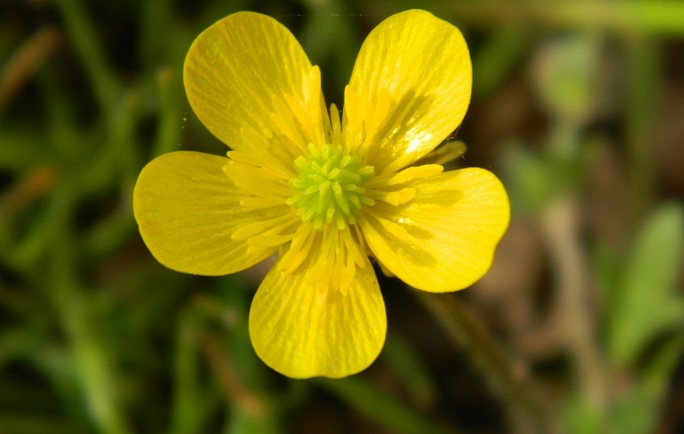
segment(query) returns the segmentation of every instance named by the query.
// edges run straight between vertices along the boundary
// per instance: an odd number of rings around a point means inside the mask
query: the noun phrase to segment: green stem
[[[650,1],[646,2],[636,1],[600,2],[589,0],[554,2],[552,6],[542,2],[515,2],[500,0],[474,2],[449,2],[446,8],[461,20],[491,24],[505,22],[537,22],[543,25],[559,27],[599,27],[603,29],[620,32],[637,32],[662,35],[675,36],[684,34],[681,18],[684,14],[684,3],[676,1]]]
[[[521,378],[515,374],[511,362],[500,347],[478,322],[470,311],[451,295],[444,295],[428,294],[416,291],[416,295],[419,300],[435,317],[456,344],[465,348],[472,357],[475,364],[507,404],[513,426],[520,432],[535,433],[541,434],[551,432],[548,421],[542,410],[543,406],[536,398],[531,391],[530,385],[523,383]]]
[[[180,84],[181,80],[180,74],[170,68],[165,68],[157,74],[157,88],[160,105],[158,118],[159,120],[155,143],[153,151],[153,156],[157,156],[171,151],[180,146],[182,122],[181,116],[182,110],[182,97],[179,91],[182,87]]]
[[[455,434],[454,430],[444,428],[440,424],[408,407],[394,397],[389,395],[370,383],[357,377],[349,377],[344,379],[326,379],[320,378],[312,380],[316,385],[337,396],[356,409],[385,427],[389,428],[392,432],[408,434],[421,434],[425,433],[438,434]]]
[[[439,14],[454,17],[458,22],[473,26],[496,27],[503,25],[536,25],[565,28],[592,27],[619,33],[639,33],[674,37],[684,35],[684,26],[681,19],[684,14],[684,3],[679,1],[605,1],[601,2],[593,0],[561,0],[552,3],[533,1],[485,0],[477,1],[425,2],[424,8]],[[404,1],[374,2],[371,7],[378,13],[383,11],[414,7],[416,2]]]
[[[56,3],[65,22],[67,31],[88,75],[102,110],[110,119],[119,100],[120,90],[120,84],[104,56],[105,51],[94,25],[88,18],[87,14],[79,0],[57,0]]]
[[[628,61],[627,78],[627,108],[626,112],[628,163],[629,205],[628,225],[632,228],[638,227],[645,213],[653,199],[654,181],[657,177],[654,172],[656,166],[653,155],[653,147],[654,125],[657,114],[658,100],[659,66],[658,51],[654,42],[646,38],[634,38],[626,41],[625,52]]]
[[[608,406],[608,386],[606,380],[606,371],[601,353],[595,338],[596,334],[594,325],[595,321],[587,307],[590,303],[587,264],[580,245],[578,201],[573,195],[558,198],[547,207],[542,216],[542,226],[548,246],[557,281],[558,300],[562,315],[566,342],[576,370],[581,389],[590,402],[597,415],[602,416]]]
[[[16,52],[5,64],[0,70],[0,114],[2,114],[5,107],[20,93],[21,89],[32,77],[57,49],[61,41],[60,34],[53,26],[44,27],[30,37],[18,48]]]
[[[138,7],[137,14],[139,18],[137,25],[140,33],[140,41],[138,45],[138,55],[140,64],[144,66],[144,71],[151,71],[163,62],[168,52],[169,43],[168,38],[174,18],[174,13],[173,2],[165,0],[147,0],[137,3]]]
[[[174,389],[171,418],[170,434],[193,434],[201,432],[201,426],[207,416],[207,409],[211,409],[210,401],[211,395],[202,388],[199,374],[201,370],[198,347],[199,343],[200,325],[200,320],[194,309],[186,309],[181,315],[177,325],[174,358]]]
[[[74,248],[74,243],[69,234],[75,206],[74,188],[66,182],[61,182],[53,196],[53,216],[58,225],[58,230],[54,235],[51,262],[52,266],[50,280],[52,284],[51,292],[62,325],[69,340],[74,366],[74,373],[83,393],[85,403],[99,432],[106,434],[128,434],[132,432],[128,427],[118,405],[114,377],[102,341],[97,338],[96,323],[91,316],[91,310],[77,275],[77,253]]]

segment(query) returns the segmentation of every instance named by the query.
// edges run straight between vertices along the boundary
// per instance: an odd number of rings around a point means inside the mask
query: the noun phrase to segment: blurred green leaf
[[[579,125],[586,121],[595,109],[599,75],[596,70],[601,66],[599,62],[599,40],[591,35],[579,33],[570,35],[563,38],[549,41],[539,52],[533,64],[535,90],[548,111],[559,118],[570,120],[575,124]]]
[[[639,387],[635,387],[628,393],[617,399],[612,407],[608,417],[610,430],[607,432],[617,434],[641,434],[650,432],[660,409],[659,402],[651,394],[647,393]]]
[[[216,409],[218,401],[216,391],[203,385],[200,379],[201,375],[201,366],[199,354],[199,329],[202,321],[194,308],[184,310],[177,322],[176,338],[174,356],[173,385],[173,400],[171,418],[170,434],[192,434],[202,432],[201,428]]]
[[[399,401],[392,395],[381,390],[369,382],[356,377],[350,377],[336,380],[322,379],[314,380],[318,385],[335,395],[360,412],[396,433],[415,434],[444,434],[453,432],[442,427],[430,418],[422,415]]]
[[[324,93],[329,103],[336,103],[338,107],[342,106],[342,92],[351,75],[351,70],[361,43],[355,28],[357,21],[353,16],[348,13],[350,6],[343,1],[336,0],[318,1],[306,0],[302,2],[309,7],[312,13],[306,17],[300,34],[299,39],[307,54],[314,64],[320,64],[324,77],[323,81]]]
[[[434,402],[437,391],[437,386],[435,380],[431,376],[423,361],[411,346],[404,341],[396,337],[388,336],[384,347],[380,357],[384,362],[400,379],[406,389],[411,400],[414,404],[420,408],[428,408],[432,402]]]
[[[641,388],[660,402],[663,398],[665,393],[670,383],[674,369],[677,367],[684,352],[684,331],[680,331],[675,338],[666,341],[661,345],[650,355],[650,359],[642,374],[638,379]]]
[[[276,424],[272,423],[272,421],[251,415],[234,407],[231,407],[230,417],[224,431],[225,434],[275,434],[280,432]]]
[[[674,291],[675,282],[682,258],[684,235],[684,210],[681,204],[672,203],[660,207],[648,221],[637,237],[624,273],[624,278],[618,300],[615,300],[615,312],[611,322],[609,341],[611,360],[618,366],[625,367],[633,363],[648,343],[661,333],[676,326],[684,325],[684,301],[680,295]]]
[[[16,434],[72,434],[75,432],[72,424],[60,418],[46,416],[33,414],[0,414],[0,425],[4,432]]]
[[[529,31],[522,26],[514,25],[508,25],[493,29],[482,46],[478,47],[477,51],[472,53],[473,73],[474,78],[473,85],[473,93],[475,97],[488,95],[500,86],[510,74],[513,68],[523,55],[529,41]]]
[[[563,416],[565,425],[569,434],[602,434],[602,420],[600,414],[594,406],[590,404],[590,399],[582,393],[575,393],[565,404]]]
[[[42,132],[37,130],[29,125],[2,125],[0,122],[0,171],[20,172],[21,171],[42,163],[55,156],[46,153],[45,139],[41,135]]]
[[[553,196],[556,184],[554,174],[544,160],[539,156],[524,148],[522,143],[512,142],[508,147],[505,160],[506,170],[506,185],[514,213],[526,215],[534,214]]]
[[[657,110],[664,91],[660,78],[663,60],[656,42],[647,38],[634,38],[629,41],[625,48],[626,68],[625,78],[628,84],[625,88],[625,107],[624,115],[628,169],[628,187],[630,194],[627,222],[633,227],[644,218],[653,202],[655,190],[656,153],[653,152],[653,137],[656,130],[656,122],[663,115]]]
[[[104,48],[98,29],[83,4],[80,0],[56,0],[55,3],[63,17],[70,40],[81,59],[83,67],[87,71],[90,81],[103,113],[108,117],[113,117],[121,91],[121,87],[117,77],[107,59],[108,52]]]

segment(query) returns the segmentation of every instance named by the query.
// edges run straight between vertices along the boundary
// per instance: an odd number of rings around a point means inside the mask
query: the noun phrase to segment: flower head
[[[471,285],[489,269],[496,246],[509,222],[509,204],[500,181],[487,170],[472,168],[445,172],[439,164],[417,164],[461,124],[471,97],[471,66],[467,47],[458,28],[423,11],[414,10],[390,16],[371,32],[362,47],[347,87],[342,115],[333,103],[328,110],[321,92],[320,68],[312,65],[291,33],[273,18],[244,11],[220,20],[197,37],[185,59],[184,82],[190,104],[200,120],[213,134],[231,148],[226,157],[192,152],[173,152],[156,158],[142,170],[134,191],[134,211],[143,238],[155,258],[172,270],[201,275],[223,275],[241,271],[277,253],[278,259],[261,284],[250,307],[249,332],[257,355],[273,369],[297,379],[315,376],[343,377],[364,369],[377,357],[384,343],[386,328],[385,307],[369,256],[373,257],[387,270],[415,288],[436,292],[454,291]]]

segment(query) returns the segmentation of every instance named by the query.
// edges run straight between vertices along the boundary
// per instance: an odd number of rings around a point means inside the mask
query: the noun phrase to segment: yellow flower
[[[156,158],[141,171],[134,192],[134,211],[143,239],[156,259],[173,270],[200,275],[223,275],[241,271],[277,253],[278,259],[261,284],[251,306],[248,328],[257,355],[276,371],[296,379],[316,376],[343,377],[363,370],[377,357],[385,341],[386,312],[369,254],[387,270],[417,289],[435,292],[455,291],[471,285],[489,269],[496,246],[509,223],[509,203],[500,181],[487,170],[473,168],[444,172],[442,165],[415,165],[461,124],[471,97],[471,65],[467,47],[458,28],[423,11],[414,10],[390,16],[371,32],[360,50],[345,97],[342,116],[333,104],[328,113],[321,91],[320,68],[313,66],[292,34],[273,18],[245,11],[223,18],[199,35],[189,50],[184,64],[184,83],[192,109],[205,126],[232,149],[225,157],[193,152],[173,152]]]

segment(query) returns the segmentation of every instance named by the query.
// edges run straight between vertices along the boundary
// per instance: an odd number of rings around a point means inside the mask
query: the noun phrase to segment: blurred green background
[[[393,0],[205,1],[1,0],[0,5],[0,434],[267,433],[684,433],[684,306],[682,273],[684,233],[684,3],[680,1],[407,1]],[[272,15],[294,32],[313,62],[321,66],[327,101],[339,103],[361,41],[376,24],[394,12],[418,7],[458,25],[467,39],[475,67],[472,105],[456,137],[467,144],[468,153],[454,165],[488,167],[503,179],[511,197],[513,220],[490,273],[472,288],[450,295],[422,295],[394,279],[381,278],[389,319],[387,343],[379,359],[364,373],[342,380],[288,380],[259,362],[250,345],[246,324],[249,304],[264,267],[223,278],[201,278],[170,272],[153,259],[140,239],[131,209],[131,191],[140,168],[157,155],[182,148],[221,154],[226,148],[208,133],[189,108],[182,85],[182,60],[193,38],[209,25],[235,10],[253,10]]]

